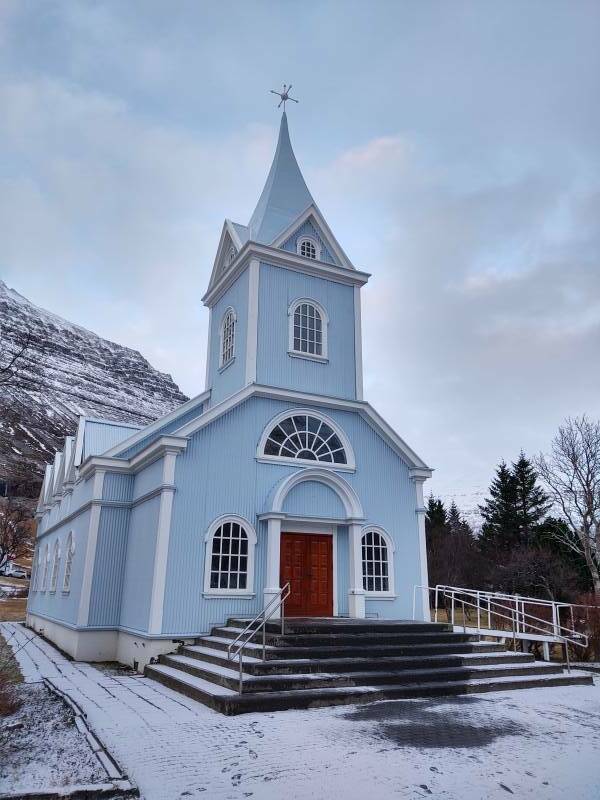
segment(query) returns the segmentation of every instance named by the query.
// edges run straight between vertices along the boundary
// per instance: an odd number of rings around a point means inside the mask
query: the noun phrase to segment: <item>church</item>
[[[76,435],[69,437],[46,471],[37,511],[38,529],[26,622],[78,661],[118,661],[142,670],[149,662],[234,617],[252,618],[289,586],[285,617],[412,619],[415,596],[417,618],[428,621],[427,580],[423,486],[432,471],[363,397],[361,293],[370,275],[352,264],[311,196],[292,149],[284,109],[275,155],[263,190],[247,226],[225,219],[204,303],[210,313],[205,391],[144,428],[81,416]]]

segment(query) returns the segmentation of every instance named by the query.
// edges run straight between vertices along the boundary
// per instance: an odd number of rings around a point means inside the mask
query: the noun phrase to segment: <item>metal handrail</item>
[[[527,638],[527,633],[545,636],[564,645],[567,664],[569,669],[569,659],[568,644],[587,648],[588,640],[587,635],[570,628],[560,622],[560,608],[571,608],[571,604],[507,594],[442,585],[434,587],[415,586],[413,594],[413,619],[416,613],[416,594],[418,589],[435,592],[435,622],[438,618],[438,604],[440,593],[443,598],[451,600],[451,615],[449,620],[454,627],[455,621],[455,603],[460,603],[463,615],[463,629],[466,633],[467,625],[465,609],[474,608],[477,613],[477,633],[495,630],[492,626],[492,616],[509,622],[512,628],[513,646],[516,647],[516,638]],[[544,619],[527,612],[525,608],[526,603],[552,609],[552,621]],[[487,615],[487,627],[484,623]],[[484,619],[482,624],[482,611]],[[510,606],[505,603],[510,602]]]
[[[237,654],[239,665],[239,694],[243,694],[243,649],[252,638],[262,629],[262,660],[266,661],[266,624],[280,608],[281,612],[281,635],[285,634],[285,601],[291,593],[291,587],[289,581],[279,590],[278,594],[274,595],[261,612],[254,617],[227,648],[228,660],[233,660]],[[259,622],[256,628],[252,627]]]

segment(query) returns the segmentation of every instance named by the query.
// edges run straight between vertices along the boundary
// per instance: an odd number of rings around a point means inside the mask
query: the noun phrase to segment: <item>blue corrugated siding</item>
[[[126,448],[119,452],[117,457],[126,459],[131,458],[141,451],[151,442],[163,435],[169,434],[202,414],[205,403],[203,402],[197,404],[181,415],[160,427],[134,445]]]
[[[129,509],[104,507],[101,511],[98,533],[89,612],[89,626],[110,626],[119,624],[123,577],[127,547],[127,531],[130,513]]]
[[[134,476],[130,475],[115,473],[106,473],[103,482],[103,499],[124,502],[131,500],[134,480]]]
[[[190,438],[187,450],[178,457],[176,467],[176,491],[173,509],[164,611],[163,632],[182,635],[206,631],[212,622],[221,621],[229,614],[251,614],[261,608],[266,545],[264,530],[257,530],[255,596],[252,600],[229,599],[203,599],[205,533],[210,523],[224,513],[237,513],[255,524],[257,513],[263,512],[272,489],[282,478],[296,470],[293,466],[260,463],[255,460],[256,445],[264,427],[274,415],[295,404],[261,398],[251,398]],[[357,473],[339,473],[356,491],[362,503],[367,521],[384,527],[396,541],[395,573],[397,601],[381,603],[368,601],[368,612],[384,607],[386,617],[407,617],[411,614],[413,585],[420,582],[418,529],[415,511],[415,490],[408,474],[408,467],[377,433],[355,412],[328,410],[329,414],[348,436],[353,445],[357,462]],[[332,516],[329,496],[309,490],[304,496],[307,506],[302,508],[301,493],[291,499],[295,513],[311,516]],[[348,569],[347,534],[340,531],[338,538],[338,577],[339,613],[347,613]]]
[[[127,546],[126,562],[124,571],[120,623],[126,627],[147,632],[153,575],[157,527],[160,498],[157,496],[131,509]]]
[[[285,499],[283,510],[287,513],[295,515],[306,515],[308,509],[315,509],[317,516],[328,518],[345,519],[346,515],[344,506],[338,495],[330,487],[315,481],[308,481],[295,486]]]
[[[136,474],[133,495],[135,500],[160,485],[162,481],[163,463],[162,458],[147,466],[147,467]]]
[[[57,531],[49,534],[43,538],[41,543],[44,548],[48,542],[51,557],[55,541],[59,539],[61,550],[61,559],[56,593],[32,591],[28,599],[28,611],[45,615],[57,620],[76,625],[79,605],[84,563],[89,530],[90,511],[88,510],[74,519],[60,527]],[[71,576],[70,591],[67,595],[62,592],[65,564],[65,548],[69,531],[73,532],[75,547]],[[51,573],[50,563],[47,586],[49,586]],[[35,557],[37,559],[37,547]]]
[[[356,398],[354,342],[354,291],[352,287],[261,263],[259,290],[259,325],[257,364],[257,383],[349,399]],[[324,307],[329,317],[328,334],[328,364],[289,356],[288,310],[292,301],[303,297],[314,299]]]
[[[249,270],[246,269],[211,309],[211,327],[209,361],[209,372],[208,385],[211,389],[210,405],[214,405],[242,388],[245,384],[246,344],[247,338],[248,298]],[[234,308],[236,315],[236,320],[234,354],[234,361],[219,373],[220,345],[220,327],[225,311],[230,307]]]
[[[139,426],[130,426],[123,424],[114,423],[96,422],[87,420],[85,424],[82,457],[82,461],[90,456],[101,454],[112,448],[131,436],[139,429]]]
[[[304,236],[308,236],[317,240],[321,247],[321,255],[320,260],[327,263],[335,264],[339,266],[340,262],[333,254],[328,247],[320,229],[309,220],[307,220],[282,246],[283,250],[296,253],[298,239]]]

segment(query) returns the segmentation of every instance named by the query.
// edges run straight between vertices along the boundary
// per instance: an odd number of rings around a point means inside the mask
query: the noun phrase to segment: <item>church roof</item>
[[[314,201],[305,182],[295,157],[290,140],[285,110],[282,116],[276,152],[264,187],[256,207],[248,225],[250,239],[258,243],[269,244],[310,205],[314,205]]]

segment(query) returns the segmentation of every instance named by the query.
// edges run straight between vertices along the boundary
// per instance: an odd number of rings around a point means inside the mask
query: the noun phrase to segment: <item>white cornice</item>
[[[202,298],[204,305],[211,307],[233,283],[248,265],[249,261],[253,258],[284,268],[327,279],[335,282],[353,286],[362,286],[367,283],[370,274],[356,269],[334,265],[319,261],[303,258],[295,253],[270,246],[248,241],[228,269],[211,285],[206,293]]]
[[[85,480],[99,469],[111,472],[132,473],[134,474],[158,459],[163,457],[166,453],[179,453],[187,447],[187,439],[177,436],[166,435],[158,438],[132,458],[128,460],[104,456],[89,456],[80,467],[80,476]]]

